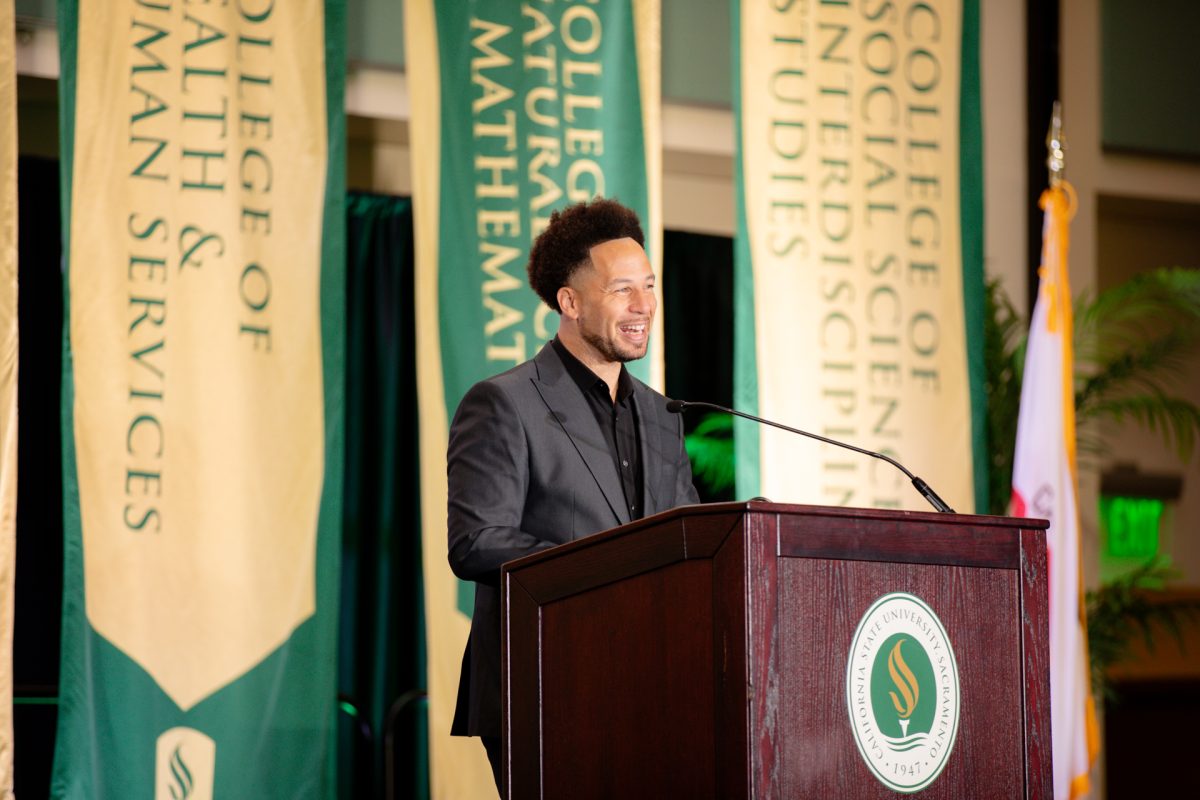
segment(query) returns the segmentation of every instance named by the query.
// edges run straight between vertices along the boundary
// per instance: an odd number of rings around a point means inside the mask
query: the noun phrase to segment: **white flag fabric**
[[[1040,205],[1045,212],[1039,294],[1033,312],[1026,353],[1012,482],[1014,515],[1048,518],[1049,615],[1054,798],[1077,798],[1089,792],[1089,770],[1099,744],[1089,681],[1085,616],[1082,597],[1073,378],[1072,309],[1067,267],[1068,225],[1075,208],[1073,189],[1064,183],[1043,193]]]

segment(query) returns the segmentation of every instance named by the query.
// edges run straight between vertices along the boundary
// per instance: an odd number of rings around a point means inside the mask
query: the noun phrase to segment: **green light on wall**
[[[1140,497],[1102,496],[1099,503],[1100,519],[1107,533],[1107,555],[1120,558],[1149,558],[1157,554],[1159,549],[1159,526],[1165,507],[1164,500]]]

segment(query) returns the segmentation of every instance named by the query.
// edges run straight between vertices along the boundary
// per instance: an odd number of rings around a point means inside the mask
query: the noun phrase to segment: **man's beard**
[[[614,342],[588,330],[580,326],[581,338],[591,346],[607,360],[611,362],[625,363],[645,357],[646,352],[622,352]]]

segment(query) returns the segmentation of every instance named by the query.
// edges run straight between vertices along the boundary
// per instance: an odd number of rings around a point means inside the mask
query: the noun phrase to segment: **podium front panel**
[[[543,785],[546,797],[712,797],[713,711],[711,561],[685,561],[542,606],[542,662],[558,665],[553,673],[542,673],[542,726],[557,733],[542,740]]]
[[[852,736],[846,692],[846,675],[855,628],[876,599],[894,592],[907,592],[924,600],[941,620],[954,650],[959,680],[960,717],[953,746],[943,770],[921,794],[920,798],[1012,797],[1012,790],[1023,783],[1023,748],[1021,708],[1021,651],[1016,620],[1018,604],[1016,570],[1009,570],[783,557],[778,570],[779,747],[780,797],[837,797],[846,786],[858,786],[860,798],[896,796],[871,773]],[[897,779],[916,777],[937,765],[924,760],[911,765],[894,759],[880,765]]]

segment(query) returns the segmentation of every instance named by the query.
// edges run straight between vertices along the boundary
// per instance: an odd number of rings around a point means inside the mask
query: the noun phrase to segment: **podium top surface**
[[[634,536],[641,531],[698,518],[711,522],[727,517],[730,524],[747,516],[766,517],[790,517],[810,521],[824,520],[840,529],[882,527],[912,529],[905,539],[937,539],[945,541],[969,530],[975,538],[993,539],[1020,531],[1045,531],[1049,521],[1041,519],[943,513],[939,512],[818,506],[778,503],[762,500],[685,505],[509,562],[502,567],[505,573],[520,571],[624,538]]]

